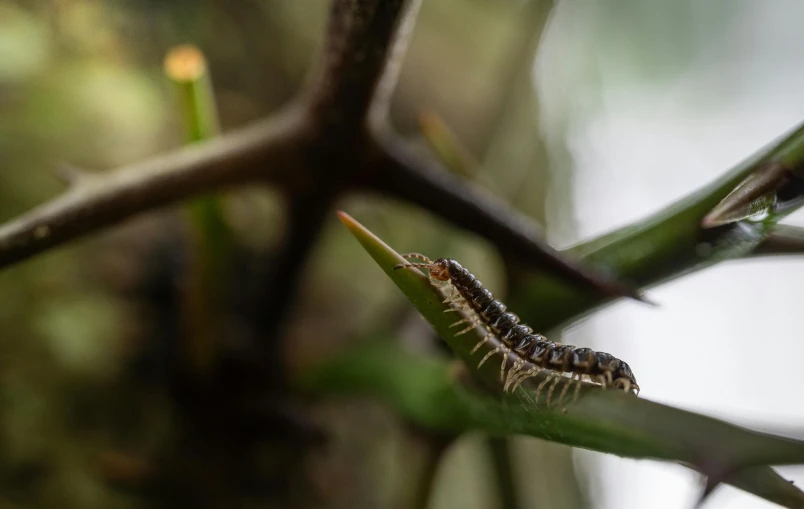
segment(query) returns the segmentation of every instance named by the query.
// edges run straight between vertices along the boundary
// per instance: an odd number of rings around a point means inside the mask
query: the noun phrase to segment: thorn
[[[91,175],[79,167],[63,161],[56,162],[53,170],[56,177],[65,184],[72,187],[89,178],[91,178]]]
[[[633,299],[637,301],[654,307],[658,307],[658,304],[647,297],[635,287],[630,284],[615,279],[613,283],[610,283],[605,286],[605,290],[609,296],[617,298],[624,297]]]
[[[701,220],[701,227],[707,229],[732,223],[749,217],[756,212],[757,205],[761,205],[761,200],[767,200],[774,199],[777,189],[789,180],[790,174],[789,169],[780,161],[767,161],[760,164],[717,205]]]
[[[635,300],[648,305],[652,307],[659,307],[660,305],[655,301],[648,298],[642,293],[637,293]]]
[[[708,498],[720,485],[720,482],[716,479],[710,476],[706,479],[706,483],[700,497],[698,499],[692,509],[701,509]]]

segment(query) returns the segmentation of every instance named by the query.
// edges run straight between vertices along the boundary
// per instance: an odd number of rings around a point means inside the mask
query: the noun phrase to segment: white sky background
[[[544,108],[544,129],[572,156],[575,232],[552,240],[565,245],[618,227],[649,214],[707,182],[804,119],[804,5],[800,0],[677,0],[673,16],[645,4],[668,5],[667,0],[562,0],[552,21],[534,72]],[[731,262],[650,290],[649,297],[662,305],[658,310],[626,301],[596,315],[568,335],[568,342],[593,346],[623,358],[632,366],[646,398],[734,421],[804,429],[804,368],[804,334],[800,318],[804,308],[804,258]],[[592,497],[604,509],[657,508],[690,509],[700,490],[698,476],[685,468],[663,463],[627,460],[579,451],[595,479]],[[778,507],[733,488],[721,488],[706,505],[707,509]],[[804,467],[777,469],[804,488]],[[767,369],[768,379],[745,379],[746,371],[757,367]],[[631,5],[625,17],[611,16],[606,10]],[[785,222],[804,226],[804,214],[798,213]]]

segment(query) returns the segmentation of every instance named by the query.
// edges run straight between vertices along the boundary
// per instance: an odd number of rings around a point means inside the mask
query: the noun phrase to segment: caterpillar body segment
[[[446,312],[468,310],[471,316],[458,321],[451,326],[467,325],[458,334],[463,334],[479,326],[484,327],[489,333],[472,349],[473,354],[485,344],[494,347],[481,359],[480,366],[497,353],[502,354],[501,378],[505,391],[512,391],[528,378],[535,377],[542,371],[548,371],[548,377],[536,388],[537,397],[551,381],[547,395],[548,406],[557,386],[563,380],[567,380],[559,395],[559,402],[566,396],[572,384],[576,385],[573,398],[577,397],[583,380],[588,379],[604,388],[613,388],[638,395],[639,387],[631,370],[627,363],[605,352],[598,352],[588,348],[571,346],[550,341],[521,322],[518,316],[508,311],[504,303],[494,298],[493,294],[473,275],[455,260],[443,258],[432,260],[418,253],[402,255],[407,259],[416,259],[422,262],[401,264],[393,268],[413,267],[426,270],[433,283],[448,284],[456,295],[452,295],[444,301],[453,307]],[[507,363],[509,365],[508,376],[504,376]],[[514,354],[514,361],[509,360],[510,352]]]

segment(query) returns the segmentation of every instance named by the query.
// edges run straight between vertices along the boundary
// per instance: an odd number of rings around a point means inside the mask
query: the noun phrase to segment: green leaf
[[[413,269],[393,270],[394,266],[404,262],[400,255],[346,214],[340,213],[341,219],[375,261],[471,370],[474,377],[485,385],[485,390],[461,381],[460,372],[435,359],[423,359],[387,346],[381,348],[365,346],[311,375],[306,382],[320,390],[369,391],[391,403],[407,417],[426,426],[455,430],[477,429],[500,435],[519,434],[625,457],[658,459],[677,462],[718,478],[729,472],[738,472],[737,477],[725,477],[734,485],[788,507],[804,507],[804,494],[764,466],[804,463],[804,442],[752,431],[701,415],[649,401],[635,396],[586,384],[578,400],[566,405],[566,413],[545,408],[544,395],[536,399],[533,388],[540,380],[527,381],[512,394],[501,394],[499,356],[475,370],[477,362],[488,350],[485,346],[472,356],[469,352],[482,337],[478,330],[456,337],[450,325],[456,321],[456,313],[443,313],[449,306],[442,303],[443,297],[423,274]]]

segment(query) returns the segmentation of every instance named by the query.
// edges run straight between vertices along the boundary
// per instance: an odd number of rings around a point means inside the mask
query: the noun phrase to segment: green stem
[[[643,288],[653,286],[726,260],[750,256],[755,248],[772,232],[777,220],[790,213],[792,209],[765,221],[745,221],[708,229],[701,228],[701,220],[749,175],[771,162],[780,161],[790,168],[798,168],[804,165],[804,124],[793,130],[737,166],[713,183],[637,223],[617,230],[576,246],[568,250],[591,266]],[[547,274],[528,273],[522,276],[527,281],[522,291],[512,296],[510,305],[521,317],[523,321],[537,330],[548,331],[577,318],[613,300],[602,300],[596,295],[582,292]]]
[[[536,408],[526,399],[496,397],[468,387],[456,364],[408,353],[389,341],[359,345],[337,356],[331,356],[294,379],[300,389],[323,396],[350,395],[368,395],[388,404],[408,420],[432,430],[457,433],[481,430],[494,436],[521,434],[630,457],[673,459],[689,467],[698,461],[711,460],[723,453],[715,450],[716,442],[722,442],[729,449],[751,449],[769,451],[771,436],[753,432],[709,418],[634,398],[627,399],[640,402],[641,409],[627,405],[611,391],[582,399],[583,415],[575,408],[576,419]],[[769,467],[756,465],[741,468],[724,482],[786,507],[804,507],[804,494],[793,485],[785,481]],[[624,419],[634,426],[623,429],[616,419]],[[781,464],[781,455],[767,460]],[[800,448],[795,441],[788,441],[789,447]],[[664,422],[664,429],[660,431],[655,426]]]
[[[191,226],[193,247],[189,251],[190,261],[184,301],[184,317],[189,330],[187,347],[190,360],[194,368],[200,371],[207,369],[214,360],[217,342],[222,332],[221,319],[222,295],[227,279],[233,241],[220,198],[214,194],[196,198],[185,205]],[[203,53],[192,45],[175,46],[165,57],[165,71],[174,86],[184,121],[188,143],[194,143],[209,139],[219,134],[219,123],[211,79]]]

